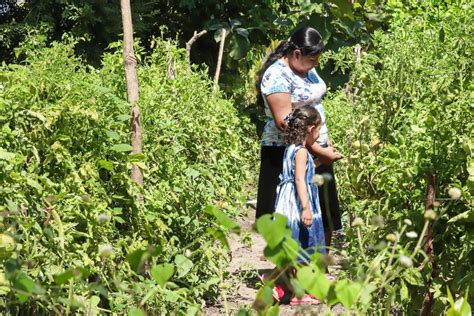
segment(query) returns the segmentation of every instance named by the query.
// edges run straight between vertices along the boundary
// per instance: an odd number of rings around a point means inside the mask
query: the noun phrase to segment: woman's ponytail
[[[289,41],[284,40],[280,42],[273,52],[270,53],[265,60],[260,70],[257,75],[257,79],[255,85],[257,93],[257,104],[263,107],[264,105],[263,96],[262,98],[260,86],[263,79],[263,76],[266,70],[276,61],[290,52],[295,49],[294,45]]]

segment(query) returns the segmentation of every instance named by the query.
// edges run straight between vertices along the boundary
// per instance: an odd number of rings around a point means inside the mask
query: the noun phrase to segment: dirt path
[[[252,230],[252,226],[254,222],[255,214],[253,209],[249,208],[248,214],[239,221],[242,229],[241,236],[231,235],[229,242],[232,256],[230,264],[226,270],[228,273],[228,289],[222,291],[219,300],[219,304],[205,307],[203,311],[205,315],[236,315],[240,308],[250,308],[261,285],[258,277],[259,273],[273,269],[274,265],[263,257],[263,250],[266,244],[262,237]],[[320,315],[329,312],[328,307],[323,305],[307,306],[298,306],[280,305],[280,315]],[[331,309],[332,313],[337,315],[343,311],[339,305]],[[331,273],[337,273],[338,266],[331,268]]]

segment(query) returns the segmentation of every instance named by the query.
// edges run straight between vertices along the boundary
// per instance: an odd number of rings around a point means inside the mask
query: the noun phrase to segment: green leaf
[[[298,254],[299,247],[296,241],[289,237],[281,242],[281,243],[274,247],[266,246],[264,250],[264,256],[270,261],[279,267],[283,267],[290,264],[297,258]]]
[[[161,264],[154,266],[151,270],[151,274],[153,278],[157,283],[159,285],[162,287],[166,284],[167,281],[171,278],[174,273],[174,269],[173,265],[168,263],[163,263],[165,264]],[[178,270],[179,272],[179,267]]]
[[[185,275],[191,270],[193,266],[193,262],[184,256],[182,255],[177,255],[175,258],[175,262],[177,270],[178,275],[179,277],[183,277]]]
[[[369,12],[364,14],[368,20],[371,20],[377,22],[383,22],[384,16],[380,14],[376,13],[371,13]]]
[[[26,180],[27,184],[35,189],[40,193],[43,191],[43,188],[37,181],[30,178],[27,178]]]
[[[474,210],[472,209],[464,212],[455,216],[448,221],[448,223],[452,223],[460,221],[465,222],[473,222],[474,220]]]
[[[136,154],[129,154],[128,157],[128,161],[132,163],[137,163],[145,161],[145,157],[146,157],[143,153],[140,153]]]
[[[276,316],[280,315],[279,312],[279,306],[277,305],[273,306],[264,314],[267,316]]]
[[[250,311],[244,308],[240,308],[237,314],[235,315],[238,316],[251,316],[251,315]]]
[[[242,36],[233,34],[231,37],[231,49],[229,54],[231,58],[235,60],[239,60],[245,57],[250,48],[250,43],[247,37]]]
[[[338,299],[346,308],[350,309],[354,303],[356,298],[357,298],[361,289],[361,284],[347,280],[341,280],[336,283],[335,288],[336,295]]]
[[[290,281],[291,287],[294,294],[297,298],[301,298],[304,296],[305,292],[305,290],[300,281],[296,278],[291,278]]]
[[[193,178],[195,178],[199,176],[200,174],[200,172],[192,168],[187,168],[184,172],[186,176]]]
[[[256,225],[257,230],[262,236],[265,240],[270,248],[273,248],[279,244],[282,240],[285,234],[287,227],[287,221],[285,217],[279,214],[274,214],[273,216],[269,214],[265,214],[258,219]]]
[[[180,298],[179,294],[175,291],[167,291],[164,296],[165,300],[172,303],[177,302]]]
[[[131,316],[146,316],[146,313],[141,309],[137,308],[133,308],[129,311],[128,315]]]
[[[472,315],[471,308],[468,301],[468,292],[466,292],[465,296],[460,298],[454,302],[454,300],[450,291],[449,288],[447,290],[448,300],[450,304],[450,308],[447,310],[446,315],[449,316],[470,316]]]
[[[186,313],[186,315],[197,315],[200,309],[200,306],[198,305],[190,305],[187,310]]]
[[[228,241],[223,231],[219,229],[209,228],[207,228],[206,231],[213,236],[216,240],[220,241],[225,248],[229,250],[230,248]]]
[[[119,152],[124,152],[131,151],[133,149],[131,145],[123,143],[121,144],[117,144],[111,147],[113,148],[110,148],[114,151]]]
[[[297,278],[305,290],[319,299],[323,300],[327,295],[329,291],[331,284],[327,279],[324,273],[320,271],[315,267],[306,266],[299,269],[297,273]]]
[[[106,134],[108,137],[114,140],[116,140],[120,139],[120,137],[118,133],[114,131],[107,131]]]
[[[377,288],[376,286],[370,283],[368,283],[362,287],[359,296],[359,300],[362,304],[367,306],[368,305],[371,303],[372,299],[372,294]]]
[[[142,249],[138,249],[127,255],[126,259],[130,265],[131,269],[136,272],[138,272],[141,268],[143,264],[146,260],[148,258],[147,253],[147,251]]]
[[[262,288],[257,292],[255,300],[253,306],[257,311],[262,311],[266,309],[273,304],[273,282],[269,282],[265,284],[263,288]]]
[[[111,171],[114,169],[114,165],[112,161],[103,160],[99,160],[98,163],[100,168],[102,168]]]
[[[409,295],[408,286],[407,288],[406,284],[402,279],[401,284],[400,293],[400,297],[403,303],[409,300]]]
[[[0,149],[0,160],[4,160],[8,161],[14,158],[17,155],[14,153],[5,151],[2,149]]]
[[[116,120],[119,121],[127,121],[131,119],[131,116],[127,114],[124,114],[116,116]]]
[[[212,205],[207,205],[204,209],[205,212],[209,214],[214,216],[219,224],[228,229],[238,234],[240,234],[240,226],[228,216],[217,208],[216,206]]]
[[[423,278],[420,272],[417,268],[412,267],[405,270],[404,277],[405,281],[412,285],[418,286],[422,286],[424,282],[423,283]]]
[[[78,267],[73,269],[69,269],[62,273],[54,276],[54,280],[57,285],[61,285],[65,283],[70,279],[73,278],[80,279],[84,279],[88,277],[90,273],[91,272],[87,269],[80,267]]]
[[[23,303],[27,301],[29,297],[33,294],[33,291],[35,287],[35,285],[34,281],[23,272],[20,272],[16,277],[13,283],[13,289],[14,287],[17,291],[16,295],[21,303]]]
[[[352,10],[352,3],[348,0],[333,0],[329,1],[337,5],[338,8],[342,14],[347,16],[353,20],[354,18],[354,16]]]
[[[247,29],[243,28],[236,28],[236,32],[237,34],[246,38],[250,37],[249,36],[249,31]]]

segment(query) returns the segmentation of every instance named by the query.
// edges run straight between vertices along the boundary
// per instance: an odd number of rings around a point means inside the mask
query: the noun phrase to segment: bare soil
[[[227,287],[221,291],[220,296],[215,305],[207,306],[202,310],[205,315],[236,315],[241,308],[251,308],[257,292],[262,285],[258,276],[273,269],[274,265],[263,257],[263,250],[266,244],[262,237],[253,230],[255,215],[254,210],[249,208],[248,214],[239,220],[242,230],[241,236],[232,235],[229,240],[231,251],[231,260],[229,265],[226,270],[228,274],[226,281]],[[323,304],[318,305],[302,306],[279,305],[280,315],[337,315],[345,311],[339,304],[331,308]],[[330,267],[331,274],[337,275],[339,267],[337,264]]]

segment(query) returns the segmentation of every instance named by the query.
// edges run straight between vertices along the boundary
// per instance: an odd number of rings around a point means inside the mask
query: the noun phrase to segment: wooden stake
[[[137,61],[134,53],[133,44],[133,30],[130,0],[121,0],[121,8],[123,28],[123,52],[124,64],[127,88],[127,97],[132,107],[131,112],[131,128],[132,136],[131,134],[132,153],[137,154],[142,152],[142,133],[140,121],[140,110],[138,104],[139,96],[138,92],[137,65]],[[131,176],[132,180],[143,187],[143,176],[139,166],[133,163]]]
[[[219,50],[218,59],[214,80],[214,91],[217,91],[218,87],[218,82],[220,74],[221,67],[223,54],[224,47],[226,35],[226,30],[224,27],[221,32],[220,46]]]

